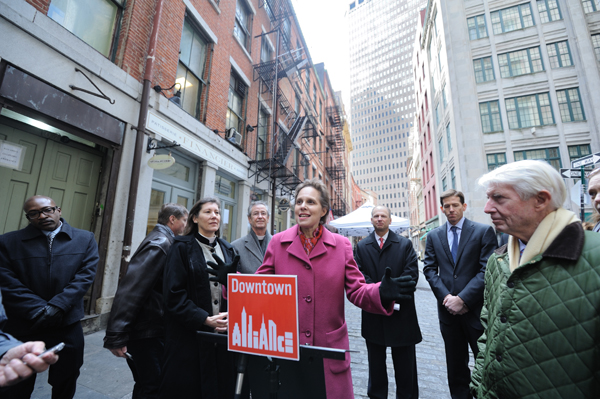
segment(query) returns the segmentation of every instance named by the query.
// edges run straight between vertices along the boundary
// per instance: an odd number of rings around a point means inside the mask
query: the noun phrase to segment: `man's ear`
[[[550,192],[546,190],[541,190],[543,191],[538,192],[536,196],[535,195],[536,201],[536,208],[541,209],[548,207],[551,203],[552,199],[552,196]]]

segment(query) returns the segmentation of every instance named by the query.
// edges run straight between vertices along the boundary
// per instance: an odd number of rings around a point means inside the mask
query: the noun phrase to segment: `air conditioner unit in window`
[[[231,142],[239,146],[241,145],[242,139],[242,135],[234,128],[228,128],[226,132],[226,138]]]

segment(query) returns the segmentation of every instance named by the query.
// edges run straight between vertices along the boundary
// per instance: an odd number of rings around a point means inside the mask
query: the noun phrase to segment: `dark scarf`
[[[195,232],[194,235],[195,238],[201,243],[209,246],[213,248],[217,245],[217,239],[214,240],[213,243],[210,243],[210,241],[208,239],[197,232]]]
[[[250,233],[250,235],[253,239],[257,245],[261,252],[261,254],[264,258],[264,255],[266,251],[267,246],[266,241],[266,235],[267,233],[265,231],[265,235],[262,240],[259,239],[255,232],[251,228]]]

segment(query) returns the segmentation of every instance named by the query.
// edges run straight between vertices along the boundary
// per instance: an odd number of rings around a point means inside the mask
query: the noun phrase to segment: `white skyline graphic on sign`
[[[232,335],[232,346],[257,349],[283,353],[293,353],[293,332],[286,332],[282,335],[277,336],[277,324],[271,320],[268,320],[268,329],[265,322],[263,314],[261,326],[259,331],[253,331],[252,326],[252,315],[247,315],[243,306],[241,316],[241,331],[238,323],[235,323]]]

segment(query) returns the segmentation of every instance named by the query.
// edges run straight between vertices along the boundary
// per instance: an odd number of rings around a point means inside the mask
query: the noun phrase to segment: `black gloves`
[[[227,275],[231,273],[237,273],[237,266],[241,257],[236,253],[232,262],[226,265],[217,255],[213,255],[213,257],[217,263],[210,261],[207,262],[207,265],[213,269],[207,269],[207,272],[214,276],[209,278],[210,281],[221,283],[223,285],[227,286]]]
[[[42,328],[53,328],[59,326],[61,323],[64,315],[64,311],[58,307],[50,304],[47,304],[34,315],[34,319],[35,321],[31,328],[32,331],[38,330]]]
[[[384,306],[386,306],[393,301],[398,301],[404,299],[411,299],[416,289],[416,282],[409,275],[393,278],[390,277],[391,273],[391,269],[388,267],[385,272],[385,275],[381,281],[379,289],[381,301]]]

